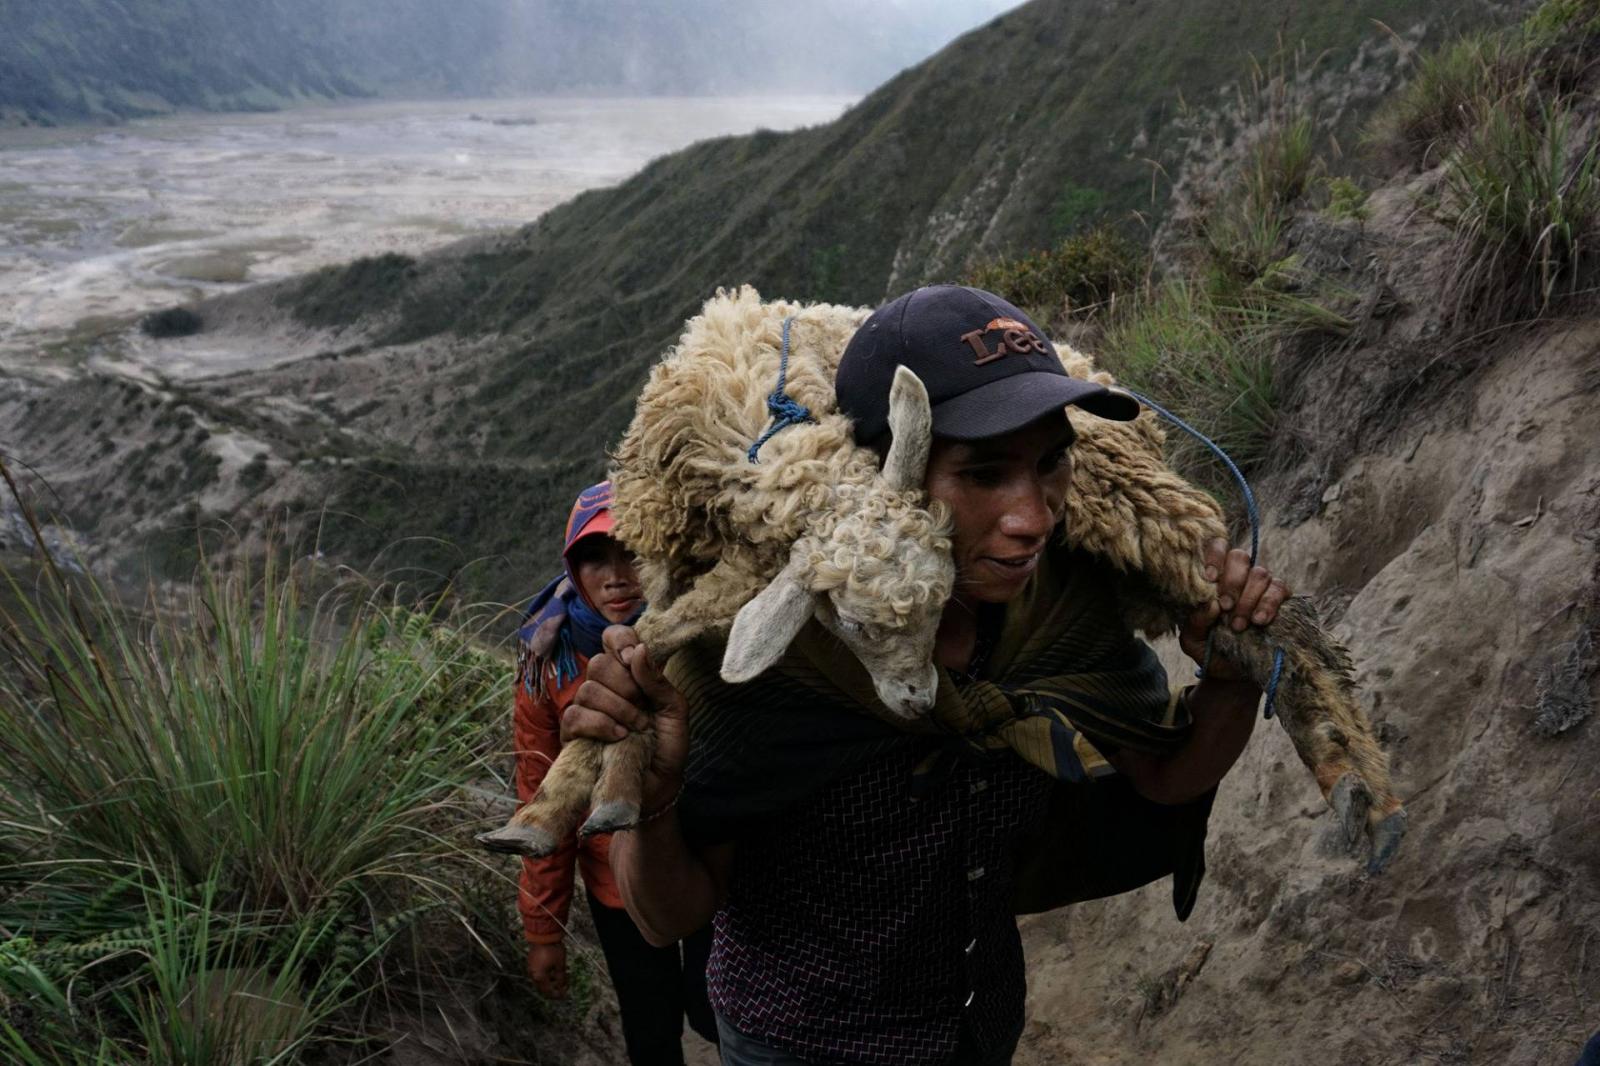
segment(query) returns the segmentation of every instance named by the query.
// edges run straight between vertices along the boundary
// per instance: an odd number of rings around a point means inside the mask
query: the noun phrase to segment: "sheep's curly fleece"
[[[641,633],[652,646],[673,649],[700,630],[726,630],[740,607],[768,584],[787,563],[797,542],[809,546],[810,588],[820,594],[848,584],[864,624],[893,631],[947,587],[933,574],[922,573],[899,547],[912,541],[948,554],[948,515],[943,505],[926,508],[919,493],[885,490],[874,452],[854,444],[850,420],[837,412],[832,380],[842,346],[830,342],[852,334],[868,312],[833,306],[766,303],[747,285],[732,293],[720,291],[688,325],[678,345],[655,366],[638,402],[636,417],[613,458],[614,534],[637,555],[645,596],[654,609],[641,620]],[[767,441],[756,464],[745,453],[771,422],[765,401],[778,380],[783,320],[792,316],[791,351],[787,382],[788,395],[811,410],[815,421],[787,428]],[[708,570],[734,577],[695,605],[690,629],[664,625],[662,612],[693,586],[703,592]]]

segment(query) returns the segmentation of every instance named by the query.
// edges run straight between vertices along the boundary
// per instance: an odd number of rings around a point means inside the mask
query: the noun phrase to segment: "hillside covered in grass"
[[[1421,3],[1252,9],[1223,3],[1089,5],[1037,0],[956,41],[938,56],[896,77],[827,127],[713,140],[659,160],[618,188],[588,193],[517,232],[413,260],[397,256],[365,261],[200,309],[208,327],[245,345],[263,321],[312,332],[353,376],[373,359],[397,359],[416,370],[392,391],[381,384],[355,424],[384,441],[382,462],[339,475],[335,497],[359,522],[324,526],[334,543],[369,552],[377,547],[364,528],[422,537],[456,529],[466,481],[484,504],[471,506],[484,553],[511,551],[528,531],[553,532],[560,516],[542,501],[566,498],[602,471],[601,453],[621,434],[647,367],[716,286],[748,282],[772,294],[867,305],[923,282],[952,279],[979,262],[1036,251],[1100,223],[1113,223],[1137,244],[1193,197],[1191,172],[1211,168],[1252,119],[1239,111],[1237,87],[1251,60],[1297,42],[1306,69],[1293,74],[1319,107],[1318,137],[1354,140],[1361,117],[1403,77],[1410,50],[1454,25],[1470,23],[1479,9]],[[342,372],[325,364],[313,376],[331,382]],[[551,414],[581,410],[580,425]]]
[[[414,567],[496,597],[515,598],[548,563],[567,499],[604,472],[604,450],[619,437],[648,368],[716,286],[751,282],[768,295],[869,304],[923,282],[956,279],[991,263],[1020,260],[1105,227],[1136,248],[1152,245],[1164,270],[1233,173],[1230,162],[1294,108],[1292,150],[1302,162],[1327,157],[1325,178],[1357,168],[1363,118],[1413,71],[1419,55],[1458,29],[1505,19],[1500,7],[1388,0],[1340,8],[1134,3],[1093,6],[1060,0],[1035,0],[962,37],[931,59],[893,78],[830,125],[711,140],[658,160],[616,188],[589,192],[513,233],[469,240],[421,257],[384,255],[196,305],[199,336],[141,339],[138,344],[220,346],[285,367],[227,379],[167,382],[92,371],[65,385],[14,386],[5,403],[23,440],[58,441],[47,468],[74,523],[137,562],[177,577],[191,564],[195,531],[221,519],[245,525],[268,513],[308,515],[325,550],[365,567]],[[1271,267],[1279,232],[1248,231],[1259,219],[1249,211],[1210,223],[1215,244],[1253,244],[1236,278]],[[1272,65],[1256,76],[1294,90],[1265,108],[1250,89],[1252,63]],[[90,340],[90,362],[116,366],[122,337]],[[1315,319],[1321,304],[1276,300]],[[1288,182],[1297,197],[1309,176]]]

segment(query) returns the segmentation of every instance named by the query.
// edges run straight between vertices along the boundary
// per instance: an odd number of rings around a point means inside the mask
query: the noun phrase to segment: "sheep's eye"
[[[836,623],[840,631],[852,635],[860,635],[864,633],[865,628],[862,622],[842,616],[838,616]]]

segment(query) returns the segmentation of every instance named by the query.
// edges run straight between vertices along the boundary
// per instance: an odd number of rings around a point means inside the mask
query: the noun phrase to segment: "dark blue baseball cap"
[[[1050,341],[1019,308],[990,292],[966,286],[939,285],[919,288],[885,304],[872,313],[848,343],[839,363],[835,384],[839,410],[853,419],[856,441],[865,444],[877,441],[888,429],[889,394],[896,368],[902,364],[915,372],[929,391],[935,436],[964,440],[982,439],[1012,432],[1055,410],[1072,405],[1104,418],[1126,421],[1139,415],[1139,403],[1126,393],[1067,375]]]

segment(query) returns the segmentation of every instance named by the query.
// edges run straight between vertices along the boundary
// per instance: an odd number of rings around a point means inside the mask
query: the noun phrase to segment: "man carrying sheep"
[[[1018,308],[982,290],[938,285],[900,296],[870,315],[842,355],[836,382],[840,410],[853,417],[857,442],[885,451],[890,384],[902,364],[927,385],[935,435],[923,487],[950,511],[957,579],[934,643],[940,699],[984,707],[973,721],[992,721],[996,700],[1018,717],[1039,713],[1041,698],[1069,708],[1083,735],[1053,752],[1054,778],[1006,746],[900,730],[859,710],[858,669],[839,645],[800,637],[780,665],[745,685],[729,685],[681,651],[662,673],[629,627],[611,627],[563,721],[563,735],[613,740],[652,725],[657,739],[638,828],[614,841],[611,856],[624,902],[648,940],[669,944],[716,917],[709,982],[727,1064],[1008,1064],[1024,1026],[1025,971],[1014,913],[1123,890],[1172,873],[1180,917],[1194,901],[1210,797],[1249,739],[1261,692],[1216,655],[1201,681],[1169,701],[1161,666],[1121,619],[1110,579],[1058,537],[1074,438],[1065,407],[1119,420],[1138,414],[1132,398],[1066,375],[1045,337]],[[1184,650],[1199,662],[1212,624],[1243,628],[1270,623],[1288,593],[1283,583],[1219,541],[1206,554],[1218,598],[1179,634]]]

